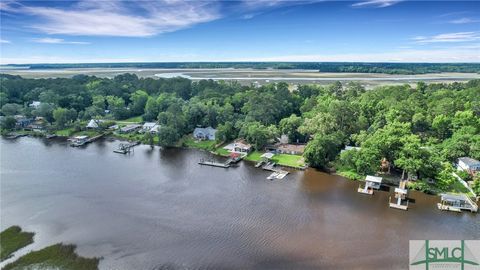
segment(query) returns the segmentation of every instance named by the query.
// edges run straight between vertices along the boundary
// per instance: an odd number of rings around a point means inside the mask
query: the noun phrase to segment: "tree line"
[[[283,82],[266,84],[260,87],[243,86],[236,82],[204,80],[194,82],[185,78],[155,79],[138,77],[132,74],[122,74],[111,79],[92,76],[78,75],[71,78],[27,79],[17,76],[1,75],[0,96],[1,114],[7,119],[13,115],[42,116],[54,126],[60,128],[94,118],[103,118],[119,120],[141,115],[144,121],[157,121],[161,126],[158,134],[160,145],[167,146],[174,145],[181,137],[192,132],[196,126],[211,126],[216,128],[218,141],[228,141],[242,137],[259,150],[285,133],[291,142],[307,144],[304,156],[310,166],[325,169],[334,167],[353,178],[378,171],[382,159],[387,161],[393,170],[398,170],[406,178],[416,178],[420,189],[431,180],[436,180],[435,186],[440,189],[447,189],[453,185],[452,164],[459,157],[465,156],[480,159],[480,80],[474,80],[464,83],[419,83],[413,86],[409,85],[381,86],[367,91],[361,84],[354,82],[344,84],[337,82],[327,86],[313,85],[299,85],[297,89],[290,89],[288,84]],[[340,152],[346,145],[361,147],[357,150]],[[42,105],[35,109],[27,105],[34,100],[40,101]],[[7,127],[4,119],[1,127]]]

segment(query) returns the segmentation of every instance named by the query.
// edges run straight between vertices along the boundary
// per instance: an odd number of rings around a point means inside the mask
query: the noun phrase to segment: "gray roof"
[[[373,182],[380,183],[382,182],[382,177],[373,176],[367,175],[365,181],[369,182]]]
[[[480,161],[477,160],[469,157],[462,157],[457,160],[464,162],[462,163],[464,163],[469,166],[479,165],[480,163]]]
[[[445,193],[440,195],[442,200],[450,201],[467,200],[465,195],[463,194],[457,194]]]

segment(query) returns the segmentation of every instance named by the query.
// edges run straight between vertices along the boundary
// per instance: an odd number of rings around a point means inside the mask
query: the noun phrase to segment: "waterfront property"
[[[234,141],[233,146],[233,151],[231,152],[248,153],[253,149],[252,145],[248,143],[243,139],[238,139]]]
[[[89,139],[89,137],[85,135],[81,135],[83,136],[76,136],[70,139],[71,143],[71,146],[76,147],[81,146],[87,143]]]
[[[277,143],[277,144],[265,147],[267,151],[271,151],[277,154],[282,154],[299,155],[303,155],[303,154],[305,150],[305,144],[295,144],[281,143]]]
[[[403,210],[407,210],[408,208],[408,203],[407,194],[408,192],[406,188],[406,181],[401,181],[398,188],[397,186],[394,191],[394,203],[392,203],[391,198],[390,196],[389,198],[389,207]]]
[[[157,134],[160,126],[155,122],[145,122],[142,127],[140,131],[142,133],[146,133],[148,132],[152,134]]]
[[[130,124],[128,125],[127,125],[119,129],[119,133],[131,133],[136,131],[142,127],[142,125],[136,124]]]
[[[371,195],[373,194],[373,190],[376,189],[378,190],[380,188],[382,181],[382,177],[373,176],[367,175],[365,181],[364,187],[359,187],[358,190],[359,193]]]
[[[458,159],[457,168],[459,170],[465,171],[472,175],[480,171],[480,161],[477,160],[469,157],[462,157]]]
[[[466,195],[464,194],[456,194],[444,193],[446,194],[441,194],[441,202],[437,204],[437,207],[441,210],[445,210],[457,212],[462,212],[460,211],[465,210],[473,212],[477,212],[478,208],[477,204]]]
[[[101,123],[105,121],[97,119],[96,119],[91,119],[86,126],[87,129],[97,129],[99,128]]]
[[[198,140],[208,140],[212,141],[216,139],[215,133],[216,135],[217,130],[211,127],[201,128],[202,127],[198,127],[196,128],[195,128],[193,133],[193,137]]]

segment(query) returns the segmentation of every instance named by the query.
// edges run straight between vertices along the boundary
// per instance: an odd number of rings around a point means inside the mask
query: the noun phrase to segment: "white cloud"
[[[457,32],[453,33],[447,33],[431,36],[419,36],[412,38],[416,43],[423,44],[431,43],[462,42],[466,42],[478,40],[480,39],[480,36],[478,32]]]
[[[216,3],[199,1],[174,1],[170,0],[156,1],[131,1],[109,0],[96,1],[90,0],[83,0],[76,4],[65,8],[55,7],[27,6],[20,7],[16,11],[39,17],[39,22],[35,23],[32,27],[48,34],[103,36],[145,37],[163,33],[170,32],[189,27],[196,24],[215,20],[220,16],[217,10]]]
[[[0,43],[5,44],[9,44],[12,43],[8,40],[0,39]]]
[[[449,21],[449,23],[456,24],[464,24],[480,22],[480,20],[473,19],[471,18],[470,18],[465,17],[461,18]]]
[[[67,41],[63,39],[57,38],[51,38],[48,37],[44,38],[36,38],[32,39],[32,41],[37,43],[56,44],[68,44],[81,45],[85,45],[90,44],[89,42],[73,41]]]
[[[368,1],[364,1],[352,4],[351,6],[354,7],[373,7],[382,8],[391,6],[396,4],[402,1],[403,0],[370,0]]]

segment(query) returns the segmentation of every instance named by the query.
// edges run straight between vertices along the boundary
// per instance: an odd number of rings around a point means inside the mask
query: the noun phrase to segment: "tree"
[[[125,106],[125,102],[122,98],[115,96],[107,96],[106,98],[108,105],[108,107],[115,119],[123,119],[128,117],[128,111]]]
[[[308,143],[305,149],[304,156],[308,164],[313,167],[324,169],[328,168],[329,161],[333,161],[340,151],[340,148],[342,144],[342,140],[339,134],[330,134],[328,135],[319,135],[315,136],[313,140]]]
[[[159,139],[159,145],[165,147],[174,146],[179,139],[180,135],[175,128],[168,126],[164,126],[162,125],[159,129],[158,137]]]
[[[21,105],[14,103],[7,103],[1,107],[1,112],[6,116],[11,116],[19,114],[22,110],[23,107]]]
[[[53,111],[53,117],[55,121],[55,123],[59,128],[63,128],[69,123],[70,123],[75,120],[77,116],[77,112],[74,109],[58,108]]]
[[[402,175],[402,180],[406,171],[408,174],[408,179],[411,179],[411,175],[417,174],[424,162],[426,156],[425,151],[421,146],[421,142],[420,138],[416,135],[410,135],[403,138],[402,139],[403,146],[399,150],[398,158],[394,161],[395,165],[403,170]]]
[[[130,111],[131,111],[133,115],[141,115],[144,113],[145,107],[149,97],[148,93],[142,90],[138,90],[136,91],[130,95],[130,100],[132,101],[130,105]]]
[[[46,121],[50,122],[50,123],[54,121],[53,114],[55,107],[53,104],[49,103],[41,103],[39,107],[32,112],[33,115],[37,116],[44,117]]]
[[[299,127],[301,126],[303,122],[302,118],[297,116],[293,113],[291,116],[287,118],[283,118],[279,123],[279,129],[282,134],[286,134],[291,142],[297,142],[304,141],[305,137],[305,136],[298,131]]]
[[[231,123],[233,122],[224,122],[226,123],[222,125],[222,124],[217,127],[216,137],[218,141],[222,141],[224,142],[232,140],[236,138],[237,137],[237,133],[233,124]]]
[[[274,139],[277,134],[277,131],[274,125],[268,127],[258,122],[247,122],[243,124],[243,125],[240,131],[239,135],[244,138],[250,143],[251,143],[256,150],[262,149],[270,140]]]
[[[16,125],[16,121],[14,117],[10,116],[7,116],[3,118],[0,124],[1,129],[10,130],[14,129]]]
[[[144,116],[143,117],[145,121],[151,121],[157,118],[157,117],[159,113],[158,105],[155,98],[151,97],[149,97],[146,103],[144,112],[145,112]]]

